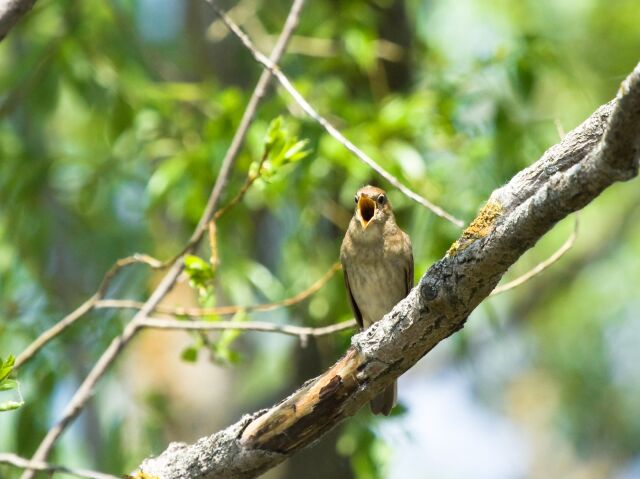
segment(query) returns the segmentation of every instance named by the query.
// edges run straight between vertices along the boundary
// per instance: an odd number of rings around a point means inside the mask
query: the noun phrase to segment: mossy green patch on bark
[[[502,213],[503,209],[501,204],[496,202],[487,202],[476,217],[464,231],[460,238],[454,242],[447,252],[447,255],[452,256],[462,251],[479,239],[486,237],[492,230],[497,219]]]

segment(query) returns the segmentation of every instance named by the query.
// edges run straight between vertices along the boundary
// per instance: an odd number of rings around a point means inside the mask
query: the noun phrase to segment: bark
[[[470,313],[487,297],[510,266],[560,220],[585,206],[612,183],[629,180],[637,175],[640,152],[640,64],[622,85],[617,99],[599,108],[593,115],[545,153],[539,161],[517,174],[508,184],[493,192],[485,206],[444,257],[430,268],[410,294],[379,322],[353,337],[351,347],[328,371],[304,384],[300,389],[270,409],[245,416],[237,423],[192,445],[173,444],[158,457],[146,459],[137,471],[161,478],[249,478],[257,476],[318,439],[325,433],[353,414],[444,339],[462,328]]]
[[[0,0],[0,41],[4,39],[13,26],[32,8],[36,1],[37,0]]]

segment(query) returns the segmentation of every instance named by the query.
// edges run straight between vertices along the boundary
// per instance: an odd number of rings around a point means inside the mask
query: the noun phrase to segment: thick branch
[[[442,340],[462,328],[471,312],[487,297],[510,266],[561,219],[582,208],[613,183],[637,176],[640,145],[640,64],[624,83],[616,100],[600,108],[586,121],[553,147],[537,162],[514,177],[508,184],[494,192],[485,206],[445,257],[431,267],[410,294],[379,322],[353,338],[351,349],[326,372],[310,381],[271,409],[246,416],[237,423],[192,445],[174,444],[158,457],[145,460],[139,470],[161,478],[252,478],[273,467],[300,449],[314,442],[340,422],[351,415],[426,354]]]

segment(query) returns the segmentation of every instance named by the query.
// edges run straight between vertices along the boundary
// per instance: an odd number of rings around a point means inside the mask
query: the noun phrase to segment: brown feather
[[[346,287],[351,308],[354,314],[356,320],[360,329],[364,328],[363,327],[363,321],[362,316],[353,296],[349,283],[348,275],[347,270],[344,264],[343,265],[344,279]]]

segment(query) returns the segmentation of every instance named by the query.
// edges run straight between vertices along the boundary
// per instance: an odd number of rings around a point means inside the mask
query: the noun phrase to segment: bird
[[[340,256],[349,303],[360,329],[364,329],[383,318],[398,302],[405,298],[413,286],[414,263],[411,241],[408,235],[397,225],[392,208],[385,191],[377,187],[368,185],[359,189],[355,196],[355,210],[340,248]],[[370,401],[370,407],[373,414],[389,415],[397,400],[397,384],[395,382]]]

